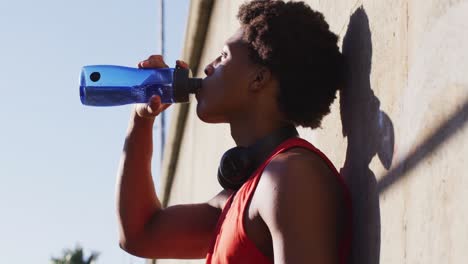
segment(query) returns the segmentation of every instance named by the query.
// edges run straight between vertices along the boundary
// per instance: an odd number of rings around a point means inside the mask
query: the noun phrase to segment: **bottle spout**
[[[201,88],[202,84],[202,78],[189,78],[188,85],[188,92],[191,93],[195,93]]]
[[[175,102],[189,102],[189,94],[198,92],[197,91],[201,88],[202,84],[202,78],[191,78],[189,69],[181,68],[176,68],[174,72],[174,79],[173,86],[174,96]]]

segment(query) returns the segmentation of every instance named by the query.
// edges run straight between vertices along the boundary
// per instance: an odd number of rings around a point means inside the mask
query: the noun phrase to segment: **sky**
[[[115,204],[115,189],[116,175],[130,114],[131,106],[108,107],[91,107],[81,105],[79,98],[79,74],[82,66],[96,64],[111,64],[135,67],[138,62],[160,52],[158,0],[125,1],[121,0],[87,0],[73,1],[51,0],[0,0],[0,230],[0,263],[20,264],[25,263],[49,263],[51,257],[60,257],[64,249],[82,246],[87,255],[92,251],[101,252],[97,263],[144,263],[143,259],[132,257],[119,248]],[[173,67],[181,53],[189,4],[189,0],[165,1],[166,63]],[[159,168],[157,161],[153,166],[156,172]]]

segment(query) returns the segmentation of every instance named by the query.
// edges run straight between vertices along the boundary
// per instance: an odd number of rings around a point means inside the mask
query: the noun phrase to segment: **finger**
[[[149,102],[147,105],[147,109],[149,113],[154,114],[158,114],[158,112],[162,105],[161,103],[161,99],[159,95],[155,95],[151,97]]]
[[[151,55],[149,58],[138,63],[138,68],[165,68],[169,66],[164,62],[162,55]]]
[[[144,61],[139,62],[138,67],[141,68],[152,68],[151,64],[148,60],[144,60]]]
[[[139,61],[138,67],[141,68],[163,68],[164,66],[159,67],[160,63],[156,63],[156,66],[154,62],[155,61],[151,62],[149,60],[145,60],[140,62]]]
[[[176,65],[182,68],[188,69],[189,67],[189,65],[185,62],[181,60],[176,60]]]
[[[168,67],[168,66],[164,61],[162,56],[160,55],[152,55],[144,62],[143,66],[154,68],[161,68]]]

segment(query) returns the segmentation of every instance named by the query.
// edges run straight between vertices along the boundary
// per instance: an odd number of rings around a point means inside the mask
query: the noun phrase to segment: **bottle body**
[[[177,69],[171,68],[149,69],[142,69],[111,65],[91,65],[89,66],[84,66],[81,71],[80,82],[80,97],[82,104],[92,106],[113,106],[137,103],[147,103],[153,95],[160,95],[162,103],[170,103],[183,102],[176,97],[174,91],[174,74]],[[187,102],[188,100],[188,91],[187,93]]]

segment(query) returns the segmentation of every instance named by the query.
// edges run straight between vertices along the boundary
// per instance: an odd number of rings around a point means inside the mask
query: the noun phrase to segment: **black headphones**
[[[298,136],[298,133],[294,125],[289,124],[273,132],[265,137],[258,140],[250,146],[246,147],[239,146],[232,148],[225,152],[221,159],[218,170],[218,180],[221,186],[225,189],[238,190],[248,179],[255,170],[268,156],[278,146],[287,139]]]

